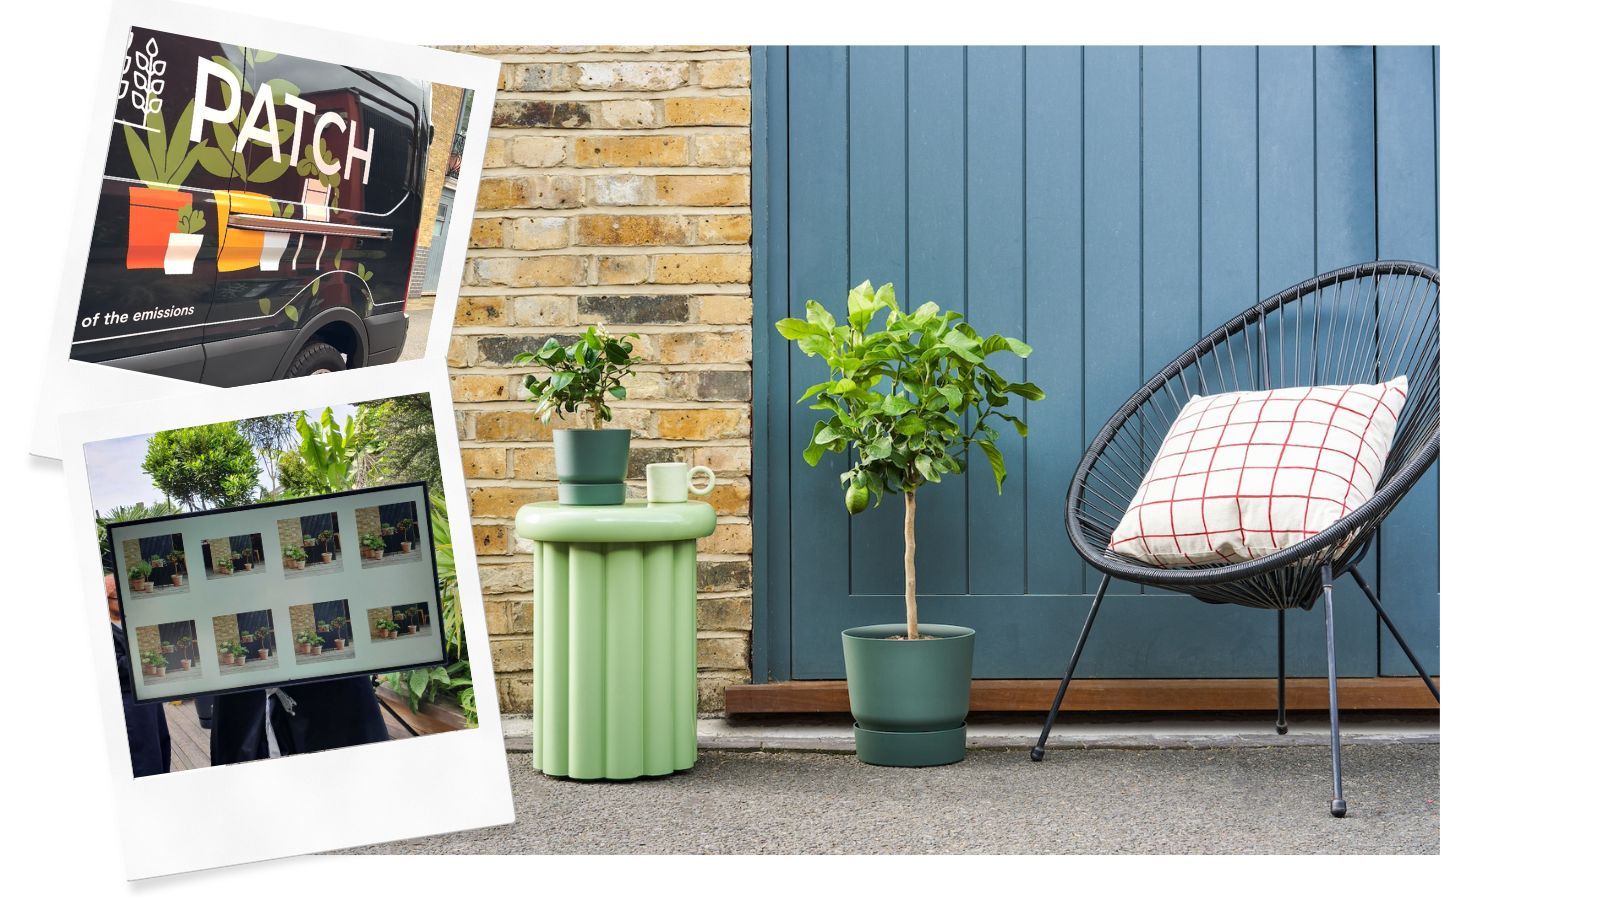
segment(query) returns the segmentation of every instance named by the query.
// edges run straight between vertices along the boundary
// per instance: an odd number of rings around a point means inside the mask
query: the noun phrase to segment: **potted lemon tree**
[[[821,412],[802,456],[813,467],[830,451],[845,454],[852,464],[840,477],[847,511],[854,516],[887,494],[902,494],[904,509],[905,622],[848,628],[841,634],[858,759],[876,765],[917,766],[951,764],[964,758],[975,631],[965,626],[919,622],[917,604],[915,519],[918,492],[966,471],[969,448],[976,443],[987,460],[999,492],[1007,474],[997,443],[996,419],[1008,423],[1025,438],[1026,423],[1005,409],[1013,397],[1041,401],[1045,394],[1030,382],[1011,382],[990,366],[989,357],[1004,353],[1026,358],[1032,349],[1018,339],[978,333],[960,314],[927,302],[909,313],[899,308],[892,284],[862,283],[848,293],[846,321],[840,322],[818,301],[807,301],[805,319],[789,318],[776,323],[777,330],[808,356],[819,357],[828,365],[828,379],[808,388],[798,400]]]
[[[556,429],[552,435],[561,503],[571,505],[614,505],[624,503],[630,436],[629,429],[603,427],[614,418],[607,399],[626,399],[626,388],[622,383],[638,360],[633,355],[635,334],[614,337],[601,328],[593,326],[565,347],[552,336],[535,352],[519,353],[513,360],[518,365],[534,364],[548,370],[548,376],[529,373],[523,383],[542,421],[584,413],[590,427]]]

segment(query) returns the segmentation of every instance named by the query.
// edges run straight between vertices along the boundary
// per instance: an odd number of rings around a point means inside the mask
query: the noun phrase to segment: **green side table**
[[[585,780],[623,780],[689,769],[697,759],[696,539],[710,535],[717,524],[713,508],[704,502],[653,504],[632,500],[617,506],[563,506],[553,501],[526,505],[516,515],[516,532],[535,543],[536,586],[535,627],[534,766],[546,774]]]

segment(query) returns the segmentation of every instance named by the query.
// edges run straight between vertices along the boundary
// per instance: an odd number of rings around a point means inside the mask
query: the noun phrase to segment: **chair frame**
[[[1328,673],[1334,817],[1344,817],[1335,646],[1333,583],[1350,574],[1438,702],[1439,689],[1356,567],[1368,550],[1382,520],[1437,460],[1439,449],[1439,274],[1427,264],[1405,261],[1374,261],[1323,273],[1258,302],[1206,336],[1151,378],[1114,414],[1090,444],[1072,479],[1065,505],[1065,528],[1076,552],[1103,574],[1031,758],[1039,762],[1111,579],[1184,592],[1206,602],[1236,604],[1277,610],[1278,688],[1277,733],[1286,734],[1284,615],[1289,607],[1311,610],[1319,596],[1323,600]],[[1388,460],[1373,496],[1323,532],[1271,554],[1237,562],[1182,568],[1160,568],[1108,551],[1109,538],[1177,413],[1190,396],[1222,392],[1385,380],[1406,373],[1411,391],[1400,417]]]

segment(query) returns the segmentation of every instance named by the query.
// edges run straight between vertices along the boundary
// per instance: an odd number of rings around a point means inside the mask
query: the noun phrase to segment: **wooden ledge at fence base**
[[[1277,710],[1276,679],[1074,679],[1062,709],[1078,711],[1204,711]],[[804,681],[729,686],[726,695],[726,711],[729,715],[774,713],[832,713],[849,711],[846,683],[842,681]],[[1339,678],[1340,707],[1345,710],[1407,710],[1439,708],[1421,681],[1416,677]],[[1052,701],[1058,680],[975,680],[971,691],[973,712],[1044,712]],[[1326,710],[1329,702],[1326,678],[1288,678],[1286,704],[1290,710]]]

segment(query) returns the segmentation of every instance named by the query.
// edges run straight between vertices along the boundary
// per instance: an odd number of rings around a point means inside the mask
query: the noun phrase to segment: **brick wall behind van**
[[[642,464],[676,459],[713,467],[720,481],[711,498],[720,519],[715,535],[700,542],[699,657],[702,713],[721,711],[725,686],[748,681],[751,614],[750,433],[751,428],[750,59],[747,47],[588,47],[496,46],[455,48],[499,59],[502,68],[449,361],[502,708],[507,713],[530,712],[532,692],[532,548],[514,537],[511,523],[519,505],[556,497],[550,431],[534,417],[512,357],[554,335],[571,336],[590,323],[604,323],[615,333],[637,332],[643,359],[626,400],[615,403],[616,421],[634,432],[630,494],[642,496]]]

